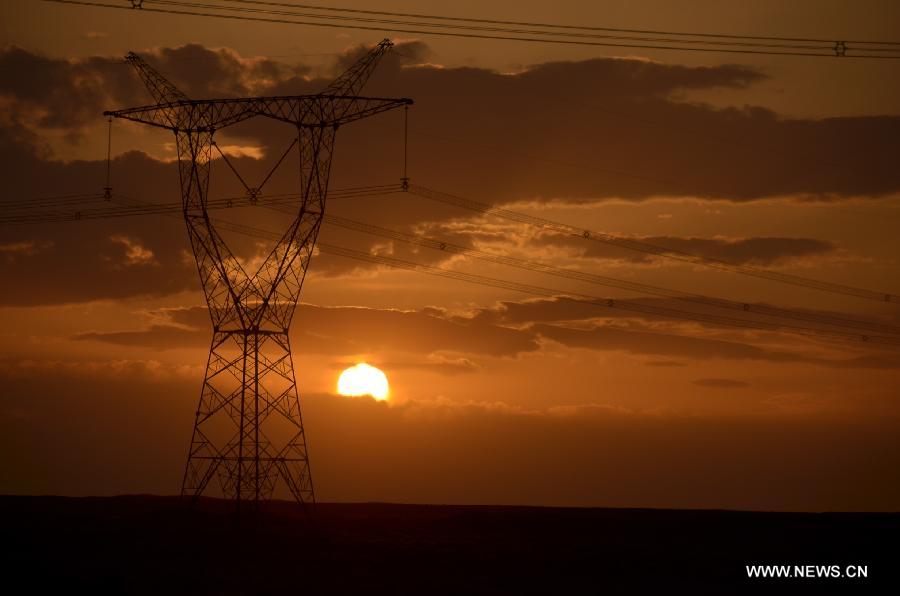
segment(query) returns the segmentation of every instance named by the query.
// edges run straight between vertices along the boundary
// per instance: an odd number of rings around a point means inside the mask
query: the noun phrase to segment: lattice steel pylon
[[[384,39],[318,95],[192,100],[133,52],[125,58],[136,70],[157,103],[148,106],[105,112],[107,116],[122,118],[174,131],[176,138],[184,217],[212,322],[213,336],[180,494],[196,499],[217,476],[224,497],[234,499],[239,511],[242,501],[258,502],[271,498],[280,479],[300,504],[315,503],[315,498],[288,332],[323,217],[336,130],[341,125],[412,103],[411,99],[364,97],[358,94],[392,43]],[[250,275],[230,251],[208,216],[206,208],[214,134],[223,128],[257,116],[278,120],[296,127],[300,158],[300,194],[298,214],[254,275]],[[248,189],[252,196],[261,189]]]

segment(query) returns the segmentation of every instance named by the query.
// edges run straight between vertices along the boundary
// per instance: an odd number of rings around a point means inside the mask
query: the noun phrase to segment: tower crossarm
[[[390,39],[383,39],[367,53],[331,83],[322,91],[322,95],[342,95],[349,96],[358,95],[383,57],[394,45]]]
[[[390,98],[338,95],[312,95],[307,96],[255,98],[254,109],[258,115],[309,128],[324,127],[336,127],[406,105],[411,105],[414,100],[407,98]]]
[[[103,112],[107,116],[125,119],[178,132],[205,132],[218,130],[256,116],[266,117],[293,124],[300,127],[335,127],[413,103],[412,99],[351,96],[306,95],[294,96],[259,97],[234,99],[184,100],[174,102]]]
[[[175,102],[189,99],[188,97],[151,66],[141,57],[133,52],[129,52],[124,59],[135,69],[156,102],[160,104]]]
[[[404,106],[413,105],[413,100],[408,98],[379,98],[352,96],[317,96],[321,100],[327,100],[323,105],[321,101],[317,102],[317,106],[321,111],[321,124],[335,127]]]

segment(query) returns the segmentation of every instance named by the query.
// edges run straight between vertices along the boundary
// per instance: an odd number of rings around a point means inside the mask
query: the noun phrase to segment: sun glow
[[[337,392],[344,396],[361,396],[368,395],[380,401],[388,399],[389,387],[385,374],[379,369],[364,363],[359,363],[341,372],[337,385]]]

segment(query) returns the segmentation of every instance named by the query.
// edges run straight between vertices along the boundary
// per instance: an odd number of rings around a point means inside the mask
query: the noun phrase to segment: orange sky
[[[898,349],[668,319],[394,270],[323,254],[314,258],[291,333],[318,498],[324,500],[784,509],[896,510],[900,377]],[[611,50],[424,38],[401,41],[366,87],[369,94],[416,99],[410,114],[410,175],[417,184],[552,220],[752,266],[886,292],[898,292],[900,88],[895,63]],[[209,342],[209,324],[183,225],[177,218],[143,217],[0,228],[0,439],[4,463],[0,492],[98,494],[177,493]],[[0,6],[0,157],[6,181],[2,201],[96,191],[105,183],[105,110],[150,103],[139,82],[119,57],[138,50],[194,98],[315,92],[335,73],[337,60],[380,38],[374,33],[211,21],[56,6],[18,0]],[[819,292],[585,242],[407,195],[333,200],[329,213],[500,254],[642,283],[735,300],[900,324],[898,306]],[[898,9],[893,2],[868,2],[864,11],[842,2],[693,2],[688,10],[667,2],[435,4],[384,2],[378,8],[637,28],[873,39],[893,38]],[[178,177],[170,134],[117,122],[113,130],[112,184],[118,193],[153,202],[178,202]],[[669,300],[521,271],[325,225],[320,241],[471,273],[641,304],[677,307]],[[402,171],[402,114],[394,112],[348,126],[338,133],[331,187],[396,183]],[[290,140],[281,129],[256,122],[225,131],[219,143],[244,154],[232,160],[252,179],[260,179]],[[360,360],[383,368],[392,386],[388,403],[333,395],[339,371]],[[248,208],[221,217],[277,230],[288,222],[268,212]],[[239,185],[219,160],[213,165],[213,196],[240,194]],[[265,242],[227,235],[240,258],[250,261],[265,252]],[[271,193],[291,189],[289,162],[271,181]]]

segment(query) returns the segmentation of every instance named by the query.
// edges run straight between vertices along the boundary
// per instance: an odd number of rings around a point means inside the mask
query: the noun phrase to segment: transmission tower
[[[340,125],[413,103],[410,99],[363,97],[358,94],[392,43],[384,39],[318,95],[192,100],[133,52],[125,58],[136,70],[157,103],[103,114],[171,130],[176,138],[184,218],[212,322],[213,335],[181,490],[182,496],[198,498],[216,477],[224,497],[234,499],[239,512],[243,500],[255,504],[271,497],[280,479],[300,504],[316,502],[291,353],[289,329],[323,217],[336,131]],[[229,249],[206,213],[214,135],[220,129],[259,116],[274,119],[295,127],[300,159],[300,197],[297,215],[258,270],[250,276]],[[252,199],[261,189],[248,189]]]

